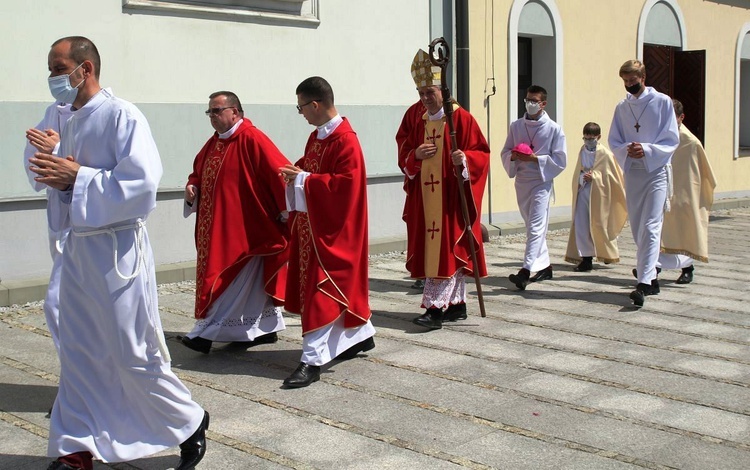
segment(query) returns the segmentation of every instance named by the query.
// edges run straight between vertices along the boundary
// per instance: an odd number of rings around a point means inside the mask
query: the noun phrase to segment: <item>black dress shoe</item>
[[[540,282],[545,280],[549,280],[553,278],[553,271],[551,265],[542,270],[537,272],[534,276],[530,278],[529,282]]]
[[[263,344],[270,344],[278,342],[278,336],[276,332],[265,334],[257,337],[251,341],[235,341],[231,343],[234,346],[247,348]]]
[[[644,305],[645,300],[645,296],[652,295],[652,286],[648,284],[638,283],[635,290],[631,292],[629,297],[633,302],[635,306],[640,307]]]
[[[283,384],[289,388],[300,388],[305,387],[320,379],[320,366],[309,365],[305,363],[301,362],[295,371],[289,377],[284,380]]]
[[[210,352],[212,341],[200,337],[190,338],[186,336],[182,336],[181,343],[192,350],[206,354]]]
[[[660,293],[660,287],[659,283],[657,279],[653,279],[651,282],[651,290],[650,292],[645,294],[646,295],[656,295]]]
[[[209,422],[210,418],[208,412],[204,411],[204,417],[200,425],[190,438],[183,442],[180,446],[181,451],[179,464],[174,470],[192,470],[203,458],[206,452],[206,441],[205,434],[209,427]]]
[[[525,290],[525,289],[529,282],[530,275],[530,271],[524,268],[522,268],[517,274],[513,274],[509,275],[509,280],[520,290]]]
[[[587,272],[592,270],[593,268],[593,257],[583,257],[581,262],[574,268],[574,271],[579,272]]]
[[[409,287],[412,289],[423,291],[424,287],[425,284],[423,279],[416,279],[415,282]]]
[[[676,281],[676,284],[690,284],[693,280],[693,276],[694,266],[690,266],[685,268],[682,268],[682,272]]]
[[[466,320],[467,316],[466,303],[460,303],[453,305],[449,305],[443,314],[443,321],[449,321],[453,322],[459,320]]]
[[[442,322],[443,314],[442,309],[438,308],[428,308],[424,314],[414,319],[413,322],[414,323],[432,330],[441,329],[442,327]]]
[[[340,360],[349,360],[355,358],[359,353],[364,352],[371,350],[375,348],[374,337],[370,337],[352,346],[334,358]]]
[[[54,460],[56,461],[51,462],[49,466],[48,465],[47,470],[83,470],[79,467],[74,467],[62,462],[58,460]]]
[[[638,278],[637,269],[633,267],[632,272],[633,276],[637,279]],[[660,267],[656,267],[656,272],[657,276],[661,273],[662,269]]]

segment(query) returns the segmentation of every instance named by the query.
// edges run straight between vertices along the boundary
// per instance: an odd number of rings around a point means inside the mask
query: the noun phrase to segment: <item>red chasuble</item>
[[[368,300],[368,225],[365,163],[359,140],[345,117],[334,132],[322,140],[317,139],[317,130],[311,134],[305,148],[305,155],[295,165],[309,173],[304,188],[308,212],[292,212],[290,221],[292,229],[285,309],[289,312],[301,314],[303,335],[333,323],[343,312],[345,329],[364,325],[371,316]]]
[[[456,131],[457,145],[466,155],[470,181],[463,182],[465,190],[471,223],[471,232],[465,231],[455,167],[452,163],[449,130],[444,118],[440,121],[428,121],[426,113],[418,117],[399,150],[399,165],[403,173],[417,175],[412,179],[405,175],[404,189],[407,194],[402,218],[407,224],[407,256],[406,267],[412,278],[450,278],[461,268],[466,275],[473,276],[474,270],[468,237],[473,234],[480,276],[487,276],[481,232],[480,217],[489,164],[489,149],[485,139],[474,118],[466,111],[454,105],[453,117]],[[435,143],[438,147],[438,154],[433,158],[420,161],[415,158],[415,148],[424,143]]]
[[[244,119],[232,136],[222,141],[215,132],[195,158],[193,171],[187,182],[199,188],[198,207],[195,232],[197,254],[195,318],[204,318],[211,304],[219,297],[253,256],[264,256],[265,292],[274,299],[274,305],[283,305],[288,255],[288,229],[286,224],[280,221],[280,214],[285,208],[285,186],[277,170],[289,162],[267,136],[254,126],[248,119]]]

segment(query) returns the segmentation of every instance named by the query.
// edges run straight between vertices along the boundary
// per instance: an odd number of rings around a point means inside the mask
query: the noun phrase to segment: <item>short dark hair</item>
[[[530,94],[534,94],[541,93],[542,97],[542,101],[546,101],[547,99],[547,91],[543,87],[536,85],[531,85],[531,86],[527,88],[527,94],[532,93]]]
[[[680,117],[679,116],[684,114],[684,107],[682,103],[678,100],[677,99],[673,99],[672,101],[676,117]]]
[[[306,79],[297,86],[295,93],[297,95],[301,95],[307,99],[312,99],[319,101],[328,106],[332,106],[334,103],[334,93],[329,83],[321,77],[315,76]]]
[[[70,49],[69,58],[79,64],[83,63],[85,60],[89,60],[94,66],[94,74],[97,80],[100,78],[101,61],[99,53],[93,42],[87,38],[80,36],[70,36],[59,39],[53,43],[51,47],[54,47],[59,44],[65,42],[70,42]]]
[[[584,125],[583,130],[583,134],[586,135],[592,135],[596,136],[601,135],[601,129],[599,125],[597,123],[593,122],[589,122]]]
[[[213,93],[209,97],[209,99],[213,99],[219,96],[225,96],[227,103],[229,106],[237,108],[238,111],[242,113],[243,111],[241,103],[237,95],[230,91],[218,91]]]

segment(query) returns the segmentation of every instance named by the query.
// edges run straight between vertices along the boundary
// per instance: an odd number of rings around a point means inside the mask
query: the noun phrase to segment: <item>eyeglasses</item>
[[[536,100],[528,99],[524,99],[524,103],[542,103],[545,101],[541,100]]]
[[[322,100],[317,99],[313,99],[301,105],[296,105],[298,112],[301,112],[303,107],[304,107],[314,102],[319,102]]]
[[[227,109],[236,109],[236,107],[218,107],[214,108],[211,108],[205,111],[205,114],[208,116],[213,115],[217,115]]]

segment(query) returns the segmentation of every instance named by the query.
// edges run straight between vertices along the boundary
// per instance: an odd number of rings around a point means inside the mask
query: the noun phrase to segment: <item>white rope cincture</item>
[[[80,237],[85,237],[103,234],[108,234],[112,238],[113,250],[113,263],[115,271],[119,278],[126,281],[131,280],[138,276],[143,267],[144,261],[143,246],[145,222],[139,218],[135,223],[114,227],[82,232],[72,231],[73,234]],[[134,229],[136,233],[135,249],[136,251],[136,265],[133,273],[127,277],[120,272],[118,265],[118,244],[116,232],[130,229]]]

